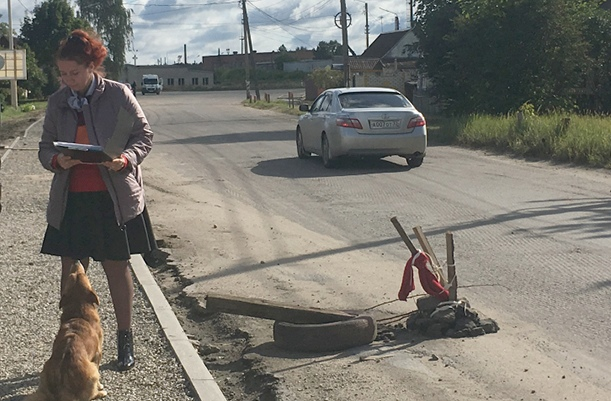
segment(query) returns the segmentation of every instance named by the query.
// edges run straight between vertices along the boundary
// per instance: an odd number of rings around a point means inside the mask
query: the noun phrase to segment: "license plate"
[[[394,129],[399,128],[400,124],[400,120],[370,120],[369,122],[371,130],[372,129]]]

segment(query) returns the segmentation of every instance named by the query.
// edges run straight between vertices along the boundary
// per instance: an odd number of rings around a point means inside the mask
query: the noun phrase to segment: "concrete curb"
[[[133,255],[130,261],[135,276],[152,307],[158,322],[173,350],[176,357],[193,388],[194,396],[201,401],[227,401],[217,384],[197,352],[187,337],[167,300],[158,285],[148,267],[140,255]],[[0,159],[3,164],[13,148],[22,137],[17,137]],[[30,130],[44,119],[41,118],[33,123],[26,129],[23,138],[27,137]]]
[[[153,308],[159,322],[176,355],[200,400],[204,401],[226,401],[226,399],[197,352],[187,337],[167,300],[160,289],[149,269],[140,255],[134,255],[131,259],[131,266],[136,277]]]

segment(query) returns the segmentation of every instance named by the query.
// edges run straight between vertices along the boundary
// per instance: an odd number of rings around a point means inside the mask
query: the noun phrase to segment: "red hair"
[[[59,48],[56,54],[56,60],[65,60],[74,61],[82,65],[87,65],[92,62],[95,69],[101,66],[108,53],[107,49],[99,38],[95,34],[79,29],[72,31],[69,37],[61,41]]]

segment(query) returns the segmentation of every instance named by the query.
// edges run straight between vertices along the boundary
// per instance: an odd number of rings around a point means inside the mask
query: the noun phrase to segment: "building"
[[[145,65],[139,66],[127,64],[119,81],[126,82],[136,82],[137,89],[141,84],[141,79],[144,74],[158,74],[163,80],[164,91],[193,91],[211,89],[214,87],[214,72],[204,67],[203,64],[185,64],[163,65]]]

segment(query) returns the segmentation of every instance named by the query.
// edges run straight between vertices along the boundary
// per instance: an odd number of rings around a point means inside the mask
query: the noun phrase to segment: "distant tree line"
[[[124,8],[122,0],[76,0],[80,12],[76,13],[68,0],[47,0],[41,2],[34,7],[32,15],[24,18],[20,34],[17,37],[19,44],[14,47],[26,49],[27,59],[28,79],[18,82],[19,87],[28,90],[32,97],[40,98],[54,92],[59,87],[59,79],[54,60],[54,55],[61,40],[66,38],[73,29],[93,30],[99,34],[109,50],[109,54],[104,64],[105,72],[110,78],[117,79],[125,63],[125,52],[131,42],[132,34],[130,15],[129,11]],[[4,37],[8,37],[12,34],[6,24],[0,24],[0,28]],[[5,81],[0,86],[7,87],[9,83]]]
[[[433,82],[434,92],[447,111],[458,114],[471,113],[504,113],[517,109],[524,104],[530,104],[541,111],[611,112],[611,11],[601,9],[601,0],[420,0],[417,12],[416,34],[419,39],[417,47],[422,56],[420,67]]]

